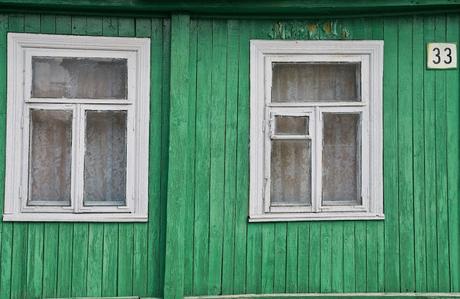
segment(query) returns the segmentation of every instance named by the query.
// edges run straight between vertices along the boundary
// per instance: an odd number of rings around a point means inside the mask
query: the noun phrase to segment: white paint
[[[249,222],[271,221],[336,220],[371,219],[383,219],[382,128],[382,90],[383,68],[383,41],[278,41],[252,40],[250,44],[250,78],[251,82],[250,97],[250,183]],[[362,155],[362,179],[361,185],[362,195],[362,206],[322,206],[321,199],[322,181],[322,161],[321,157],[322,147],[322,123],[321,118],[323,112],[345,112],[360,113],[362,121],[361,133]],[[270,154],[271,140],[278,138],[272,134],[270,123],[273,114],[284,115],[308,115],[310,119],[309,136],[296,136],[296,139],[312,138],[312,206],[274,206],[270,204]],[[311,102],[293,103],[271,102],[272,62],[357,62],[361,64],[361,102]]]
[[[5,205],[3,219],[7,221],[87,221],[98,222],[126,221],[140,222],[148,221],[148,162],[150,70],[150,38],[100,37],[8,33],[8,81],[6,167],[5,190]],[[29,108],[52,109],[71,109],[73,113],[71,205],[66,207],[52,206],[27,206],[28,188]],[[125,206],[83,206],[83,168],[85,145],[85,110],[127,110],[127,185]],[[31,60],[32,56],[86,57],[125,58],[128,62],[128,100],[77,99],[36,99],[30,97],[32,77]]]
[[[428,43],[427,48],[427,65],[428,69],[450,69],[457,68],[457,47],[455,43]]]

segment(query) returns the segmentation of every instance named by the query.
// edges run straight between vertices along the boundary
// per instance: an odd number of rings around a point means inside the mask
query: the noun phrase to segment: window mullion
[[[85,140],[85,130],[84,107],[80,104],[75,104],[75,112],[76,116],[75,121],[75,128],[74,132],[75,138],[75,147],[73,155],[74,164],[73,171],[74,178],[73,179],[73,203],[75,212],[78,213],[82,211],[83,205],[83,184],[84,162]]]
[[[315,150],[313,154],[314,156],[314,161],[315,165],[313,169],[314,169],[314,185],[315,187],[314,192],[314,196],[312,200],[313,212],[320,212],[322,193],[322,117],[321,112],[319,107],[315,107],[314,112],[315,116],[313,124],[314,124],[314,130],[315,136],[314,138]]]

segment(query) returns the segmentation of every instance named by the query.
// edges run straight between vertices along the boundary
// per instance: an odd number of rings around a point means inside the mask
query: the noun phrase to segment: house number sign
[[[457,67],[457,58],[456,43],[428,43],[427,50],[427,65],[428,69],[451,69]]]

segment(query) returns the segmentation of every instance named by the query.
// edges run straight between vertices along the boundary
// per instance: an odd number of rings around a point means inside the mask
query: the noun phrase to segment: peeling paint
[[[288,40],[292,39],[307,40],[334,39],[350,39],[351,35],[350,30],[343,25],[338,23],[336,20],[328,20],[324,21],[288,21],[284,22],[280,21],[274,23],[271,30],[268,34],[269,37],[273,39],[284,39]]]

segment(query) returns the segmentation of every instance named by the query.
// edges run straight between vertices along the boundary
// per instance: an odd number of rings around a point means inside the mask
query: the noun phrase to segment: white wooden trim
[[[380,292],[368,292],[366,293],[281,293],[259,294],[246,294],[224,295],[216,295],[194,296],[187,296],[183,298],[188,299],[229,299],[252,298],[289,298],[293,297],[298,298],[311,298],[325,297],[332,298],[340,297],[347,298],[356,298],[365,297],[367,298],[372,297],[376,298],[383,297],[411,297],[424,298],[424,297],[432,299],[433,298],[460,298],[460,292],[443,292],[445,293],[435,292],[431,293],[427,292],[408,292],[400,293],[390,292],[386,293]]]
[[[250,96],[250,184],[249,221],[278,221],[358,219],[383,219],[382,118],[383,41],[296,41],[250,40],[250,77],[251,81]],[[294,207],[280,207],[270,206],[269,200],[270,172],[270,139],[302,139],[307,136],[281,137],[272,133],[270,125],[271,113],[281,111],[287,109],[285,113],[298,113],[302,111],[313,111],[310,117],[311,122],[309,136],[312,140],[312,198],[312,209],[308,210],[300,206],[296,212]],[[322,140],[321,115],[323,111],[352,112],[359,112],[361,116],[362,156],[362,188],[363,204],[359,206],[321,206],[321,181],[322,177],[321,164]],[[271,102],[272,62],[361,62],[361,99],[357,101],[343,102],[303,102],[289,103]]]
[[[128,222],[147,221],[148,211],[148,171],[150,68],[150,39],[144,38],[73,36],[36,34],[8,33],[8,69],[6,170],[5,187],[5,205],[3,219],[7,221],[80,221],[111,222],[115,221]],[[28,191],[26,184],[28,172],[28,112],[30,108],[51,109],[73,109],[72,140],[72,198],[71,205],[62,207],[50,206],[31,206],[26,204]],[[127,175],[126,206],[82,206],[83,190],[84,129],[85,125],[84,109],[95,110],[127,110],[127,143]],[[38,99],[30,98],[31,78],[31,56],[40,56],[126,58],[128,62],[128,99]]]

